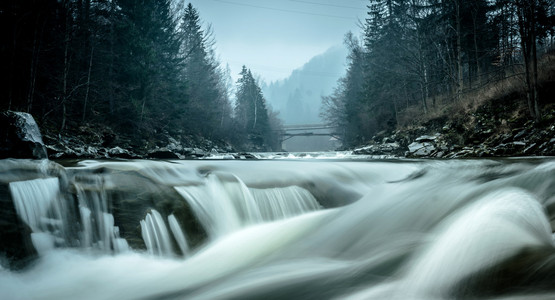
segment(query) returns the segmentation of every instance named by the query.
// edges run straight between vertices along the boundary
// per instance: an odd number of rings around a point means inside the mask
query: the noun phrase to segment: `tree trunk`
[[[462,93],[464,84],[463,79],[462,55],[461,27],[460,4],[460,0],[455,0],[456,16],[456,40],[457,46],[456,44],[457,52],[457,67],[458,71],[457,76],[457,98],[460,102],[462,99]]]
[[[89,96],[90,86],[91,73],[93,58],[94,51],[94,47],[92,47],[89,61],[88,72],[87,77],[86,90],[84,102],[83,109],[82,121],[84,122],[86,117],[86,109]]]
[[[36,86],[36,82],[37,72],[40,54],[42,43],[42,39],[46,22],[46,18],[42,23],[40,27],[40,35],[38,25],[39,21],[38,19],[35,27],[33,43],[31,64],[29,89],[27,97],[27,112],[30,113],[33,105],[34,95]],[[11,95],[10,97],[10,107],[11,105]]]
[[[69,23],[70,15],[70,7],[66,4],[65,6],[66,10],[65,23],[64,46],[64,63],[62,85],[62,97],[61,101],[62,105],[62,122],[60,130],[62,132],[65,128],[67,117],[67,108],[68,96],[67,92],[68,84],[69,62],[69,55],[70,33],[70,21]]]
[[[535,118],[536,122],[540,121],[541,117],[539,106],[538,76],[537,57],[536,31],[535,26],[536,26],[535,17],[535,8],[536,7],[532,6],[531,13],[532,11],[531,18],[533,18],[531,30],[531,39],[532,71],[532,88],[533,100],[532,98],[533,103]]]
[[[528,107],[531,117],[538,121],[539,117],[538,115],[539,109],[537,106],[537,62],[534,30],[535,32],[534,10],[535,0],[533,0],[531,4],[526,1],[519,1],[517,9],[517,13],[519,28],[519,32],[521,37],[520,40],[525,67],[525,76],[527,100]]]
[[[110,25],[110,38],[109,36],[110,44],[110,48],[108,71],[108,93],[109,111],[110,115],[113,115],[115,110],[114,105],[114,74],[113,76],[114,70],[114,58],[115,54],[114,53],[115,35],[114,22],[115,22],[114,18],[116,7],[115,1],[111,1],[110,8],[110,18],[112,18]]]
[[[477,11],[474,11],[473,20],[473,36],[474,48],[475,60],[476,70],[477,86],[479,87],[481,83],[481,71],[479,59],[479,53],[477,39],[477,24],[476,26]]]
[[[256,96],[253,96],[254,108],[254,116],[253,127],[253,131],[256,127],[257,121],[257,100]]]

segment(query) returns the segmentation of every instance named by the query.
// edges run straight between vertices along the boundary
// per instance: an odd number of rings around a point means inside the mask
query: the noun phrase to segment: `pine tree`
[[[167,127],[170,121],[174,119],[175,102],[170,100],[178,98],[180,84],[178,80],[178,75],[180,63],[179,52],[179,40],[175,31],[176,25],[173,20],[170,9],[170,1],[140,1],[118,0],[121,17],[117,26],[117,32],[121,38],[117,40],[116,48],[119,53],[119,57],[116,63],[118,72],[117,78],[121,91],[122,102],[120,108],[120,112],[127,111],[129,117],[123,121],[135,129],[150,131]]]
[[[236,102],[235,111],[235,118],[241,133],[246,135],[246,140],[255,146],[264,148],[268,148],[270,144],[272,132],[269,121],[268,109],[260,87],[256,82],[250,70],[243,66],[240,76],[237,82]]]
[[[206,30],[202,29],[200,17],[196,9],[189,2],[183,14],[180,32],[182,37],[181,54],[184,60],[184,68],[182,73],[183,79],[186,84],[186,90],[189,101],[187,108],[186,118],[188,122],[187,126],[195,131],[200,132],[209,136],[220,133],[224,130],[222,122],[222,117],[229,108],[227,93],[221,88],[220,83],[223,79],[220,74],[219,65],[215,59],[212,47],[213,45],[210,28]]]

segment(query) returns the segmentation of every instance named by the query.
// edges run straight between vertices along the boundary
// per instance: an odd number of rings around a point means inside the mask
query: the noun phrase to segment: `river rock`
[[[205,151],[201,149],[197,148],[184,148],[183,151],[186,157],[191,158],[198,158],[203,157],[207,155]]]
[[[401,148],[400,144],[391,140],[386,138],[382,144],[371,145],[355,149],[353,152],[354,154],[365,155],[392,155],[396,154]]]
[[[150,158],[161,159],[182,159],[181,155],[178,154],[165,147],[161,147],[163,148],[157,148],[152,150],[148,153],[148,157]]]
[[[34,119],[30,114],[22,112],[6,111],[0,114],[0,158],[25,158],[42,159],[47,158],[47,152],[39,129]]]
[[[0,241],[1,239],[0,255],[6,259],[5,264],[6,267],[17,269],[24,267],[35,258],[37,257],[37,253],[32,245],[30,234],[31,232],[30,228],[18,217],[10,195],[7,182],[0,182]]]
[[[415,139],[415,142],[419,143],[428,142],[435,142],[439,136],[439,134],[435,134],[437,135],[427,135],[421,136]]]
[[[427,156],[429,155],[436,150],[436,148],[432,143],[428,142],[414,142],[408,145],[409,151],[409,155],[412,156]]]
[[[122,158],[127,159],[138,158],[138,155],[133,153],[126,149],[124,149],[118,146],[108,149],[106,149],[107,156],[111,158]]]

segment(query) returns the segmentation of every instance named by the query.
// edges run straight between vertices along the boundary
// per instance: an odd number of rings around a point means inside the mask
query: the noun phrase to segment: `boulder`
[[[421,142],[423,143],[418,142],[414,142],[409,145],[408,144],[409,151],[409,155],[412,156],[427,156],[429,155],[436,150],[436,148],[432,143],[426,142]]]
[[[15,269],[19,269],[25,267],[37,257],[37,253],[32,244],[30,235],[31,230],[17,215],[9,190],[8,183],[0,181],[0,241],[0,257],[4,257],[3,267],[9,267]],[[3,268],[0,265],[0,270]]]
[[[163,148],[157,148],[153,150],[149,151],[148,156],[149,158],[160,159],[182,159],[183,157],[167,148],[165,147],[161,147]]]
[[[204,150],[197,148],[185,148],[184,147],[183,152],[187,158],[198,158],[207,156],[207,154]]]
[[[129,159],[138,158],[138,155],[135,154],[126,149],[122,149],[121,147],[117,146],[106,150],[107,154],[108,157],[113,158],[118,158]]]
[[[47,158],[46,146],[44,145],[40,131],[34,119],[30,114],[22,112],[6,111],[0,114],[0,158],[25,158],[42,159]]]

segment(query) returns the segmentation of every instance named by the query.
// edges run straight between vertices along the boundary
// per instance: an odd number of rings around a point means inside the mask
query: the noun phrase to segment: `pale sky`
[[[293,70],[300,67],[311,58],[324,52],[332,46],[342,44],[345,33],[352,30],[355,35],[360,35],[359,20],[365,20],[367,0],[189,0],[198,11],[204,24],[211,24],[215,36],[217,53],[223,66],[229,64],[233,79],[236,80],[243,64],[268,83],[272,81],[288,77]]]

